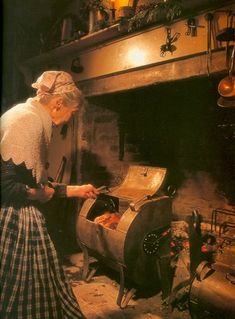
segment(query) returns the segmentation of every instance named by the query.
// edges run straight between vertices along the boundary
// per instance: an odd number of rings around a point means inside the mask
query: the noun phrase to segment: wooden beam
[[[218,73],[226,73],[226,65],[225,50],[223,49],[212,52],[212,57],[210,61],[207,52],[206,52],[193,56],[187,57],[183,59],[171,60],[166,63],[157,64],[142,68],[138,68],[130,71],[126,71],[107,75],[108,76],[99,77],[84,81],[77,82],[79,86],[87,97],[128,90],[155,84],[159,84],[165,82],[175,81],[194,77],[207,76]]]

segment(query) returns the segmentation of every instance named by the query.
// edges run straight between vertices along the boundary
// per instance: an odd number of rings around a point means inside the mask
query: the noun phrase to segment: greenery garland
[[[129,19],[127,23],[128,25],[128,32],[131,32],[139,29],[145,26],[159,22],[160,18],[162,21],[162,19],[169,22],[180,16],[182,12],[182,0],[157,0],[147,5],[144,5],[137,7],[137,12],[133,17]]]

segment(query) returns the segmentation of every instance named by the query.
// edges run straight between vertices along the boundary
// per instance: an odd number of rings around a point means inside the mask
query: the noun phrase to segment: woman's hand
[[[90,198],[96,198],[99,193],[99,192],[94,186],[90,184],[85,184],[87,185],[80,185],[82,186],[76,185],[68,185],[67,188],[67,197],[73,197]]]
[[[41,188],[31,188],[27,189],[28,199],[32,200],[36,200],[42,203],[44,203],[48,201],[53,197],[54,193],[55,192],[53,188],[46,186],[45,186]]]

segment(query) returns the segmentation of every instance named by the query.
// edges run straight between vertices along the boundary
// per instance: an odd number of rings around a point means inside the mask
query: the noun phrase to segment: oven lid
[[[167,170],[166,168],[133,165],[129,167],[127,174],[124,180],[121,185],[117,187],[112,189],[112,195],[115,196],[134,201],[139,200],[147,196],[151,196],[157,193],[164,181],[166,176]]]

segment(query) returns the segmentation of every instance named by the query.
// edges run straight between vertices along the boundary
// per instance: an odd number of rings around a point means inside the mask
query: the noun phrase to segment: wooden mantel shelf
[[[31,58],[24,62],[23,64],[28,66],[38,64],[44,63],[55,58],[62,57],[71,54],[80,52],[92,47],[92,48],[96,47],[102,43],[104,43],[121,35],[124,32],[121,32],[119,24],[115,24],[99,31],[88,34],[78,39],[62,45],[51,50],[47,52],[44,52],[37,56]]]
[[[22,63],[25,66],[34,66],[40,64],[47,63],[48,60],[52,60],[55,58],[62,57],[71,54],[75,53],[79,53],[91,48],[95,48],[100,45],[107,43],[118,38],[126,38],[135,36],[136,34],[143,33],[149,30],[158,28],[165,27],[163,21],[160,21],[160,23],[154,25],[146,28],[142,30],[137,31],[133,33],[128,33],[125,26],[123,26],[119,23],[117,23],[101,30],[88,34],[80,38],[67,43],[61,45],[55,48],[48,51],[42,53],[34,57],[30,58]],[[173,24],[178,21],[182,20],[186,20],[187,18],[192,16],[192,9],[189,10],[190,6],[195,7],[194,15],[198,15],[214,9],[233,4],[235,0],[225,0],[221,3],[223,1],[217,0],[191,0],[191,5],[189,5],[188,1],[184,0],[183,1],[185,12],[184,17],[181,17],[173,22]],[[197,9],[196,10],[197,6],[203,9]]]

